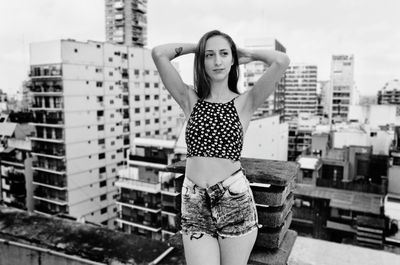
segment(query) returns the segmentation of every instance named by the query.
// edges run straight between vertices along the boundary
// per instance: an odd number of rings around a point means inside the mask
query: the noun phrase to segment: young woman
[[[240,163],[240,159],[244,134],[248,127],[252,115],[274,90],[289,64],[289,59],[284,53],[268,50],[260,51],[237,49],[235,43],[227,34],[215,30],[205,34],[197,44],[167,44],[155,47],[152,51],[153,59],[166,88],[184,111],[187,122],[186,132],[187,154],[185,178],[182,189],[181,227],[187,265],[203,264],[216,265],[246,265],[257,235],[258,219],[253,195]],[[268,68],[251,90],[239,94],[237,87],[239,72],[239,65],[253,61],[261,61],[267,64]],[[194,89],[185,84],[171,63],[175,57],[195,52],[194,73]]]

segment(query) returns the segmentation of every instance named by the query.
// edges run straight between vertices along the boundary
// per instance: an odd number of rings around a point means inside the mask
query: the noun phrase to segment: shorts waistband
[[[229,186],[230,185],[239,179],[245,176],[244,171],[245,170],[241,167],[227,178],[207,188],[204,188],[199,186],[190,180],[189,178],[185,177],[184,182],[185,185],[190,188],[197,189],[203,191],[207,191],[211,192],[217,189],[218,189]]]

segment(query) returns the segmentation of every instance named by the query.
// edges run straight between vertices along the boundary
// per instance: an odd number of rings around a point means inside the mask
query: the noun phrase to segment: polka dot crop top
[[[231,159],[237,162],[240,158],[243,144],[243,128],[236,109],[234,105],[234,99],[226,103],[215,103],[209,102],[199,99],[196,103],[190,116],[186,127],[185,136],[187,147],[187,157],[192,157],[196,156],[203,157],[213,157]]]

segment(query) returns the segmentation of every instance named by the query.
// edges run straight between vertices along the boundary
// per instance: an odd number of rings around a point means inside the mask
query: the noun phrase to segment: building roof
[[[319,164],[319,158],[311,157],[300,157],[297,162],[300,164],[300,168],[303,169],[308,169],[315,170]]]
[[[298,183],[294,192],[295,194],[307,196],[315,198],[326,199],[330,199],[330,207],[348,210],[369,213],[380,215],[381,213],[381,208],[383,204],[383,196],[378,194],[358,192],[350,190],[345,190],[329,188],[321,187]]]
[[[331,265],[335,265],[339,264],[344,265],[351,265],[355,264],[372,265],[380,264],[385,265],[389,265],[400,264],[400,255],[380,250],[376,250],[368,248],[345,244],[340,244],[332,242],[299,236],[298,236],[296,240],[287,264],[307,265],[318,264]]]
[[[165,243],[136,235],[132,235],[116,231],[102,227],[79,223],[74,221],[31,213],[17,209],[0,206],[0,233],[2,238],[59,252],[106,264],[149,264],[157,258],[170,247]]]
[[[17,123],[5,122],[1,123],[0,124],[0,136],[12,136],[14,132],[17,125]]]
[[[171,149],[175,147],[176,141],[176,140],[155,139],[153,139],[155,138],[134,138],[134,141],[133,141],[136,146],[150,146],[154,147],[171,148]]]

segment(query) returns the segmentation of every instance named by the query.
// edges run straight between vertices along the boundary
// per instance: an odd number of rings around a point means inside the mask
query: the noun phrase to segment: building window
[[[101,209],[101,214],[103,214],[107,213],[107,207],[105,207]]]
[[[103,138],[99,139],[98,140],[98,144],[101,145],[105,143],[105,139]]]
[[[115,130],[114,126],[113,128],[112,126],[110,129],[111,132],[114,132]]]
[[[167,110],[170,111],[172,110],[172,106],[167,106]]]
[[[159,123],[159,118],[155,118],[154,123]]]
[[[159,84],[158,83],[154,83],[154,88],[158,88],[159,86]]]
[[[139,75],[140,73],[141,72],[137,69],[134,70],[134,75]]]
[[[113,76],[113,72],[109,72],[109,76]]]
[[[74,51],[76,53],[78,53],[78,49],[75,48]]]
[[[142,135],[140,133],[136,133],[135,136],[136,137],[140,137]]]
[[[105,180],[104,180],[100,182],[99,185],[101,187],[103,187],[107,185],[107,181]]]
[[[113,62],[113,58],[111,57],[109,57],[108,60],[109,62]]]
[[[158,100],[159,99],[159,95],[154,95],[154,100]]]
[[[98,125],[98,131],[103,131],[104,129],[104,125]]]
[[[114,101],[112,100],[110,100],[110,104],[114,104]]]
[[[159,135],[159,130],[156,130],[155,133],[155,135]]]
[[[157,106],[155,106],[154,109],[155,111],[159,111],[159,107]]]
[[[150,132],[146,132],[145,134],[146,136],[150,136],[152,134]]]
[[[145,95],[145,100],[150,100],[150,95]]]
[[[150,112],[150,107],[146,107],[145,110],[145,112]]]
[[[96,81],[96,87],[102,87],[103,85],[103,83],[98,81],[97,83]]]
[[[139,95],[135,95],[134,101],[135,100],[136,101],[140,101],[140,96]]]
[[[150,88],[150,83],[146,82],[145,84],[145,88]]]
[[[146,119],[145,122],[146,125],[150,124],[150,119]]]
[[[104,194],[100,196],[100,201],[103,201],[107,199],[107,194]]]
[[[105,157],[105,153],[100,153],[98,156],[99,159],[104,159]]]
[[[135,113],[140,113],[140,108],[135,108]]]
[[[140,126],[140,121],[135,121],[135,126]]]
[[[111,159],[115,159],[115,154],[113,154],[112,156],[111,154]]]

